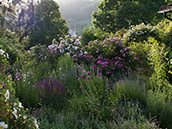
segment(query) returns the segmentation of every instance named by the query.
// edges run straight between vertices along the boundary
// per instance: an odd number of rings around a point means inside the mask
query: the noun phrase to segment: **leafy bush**
[[[127,98],[137,100],[143,104],[147,103],[146,102],[146,95],[147,89],[148,87],[146,83],[147,83],[147,81],[141,78],[137,78],[136,76],[136,79],[134,79],[126,78],[117,82],[114,86],[114,95],[120,99]]]
[[[164,91],[163,92],[159,90],[155,90],[154,92],[151,90],[148,91],[147,100],[147,104],[146,104],[152,116],[156,116],[159,121],[160,125],[160,127],[165,128],[171,128],[172,126],[171,120],[172,118],[172,111],[171,98],[171,94],[168,93]]]
[[[154,72],[151,77],[150,79],[152,82],[153,83],[157,86],[163,88],[163,87],[168,90],[168,89],[170,86],[169,81],[169,77],[167,76],[168,70],[167,64],[165,60],[164,55],[166,51],[166,47],[165,44],[162,44],[160,45],[157,40],[153,39],[152,38],[149,42],[152,44],[150,50],[149,57],[150,63],[153,68]]]
[[[134,26],[131,26],[129,30],[128,30],[126,34],[124,34],[124,42],[125,44],[129,44],[131,41],[134,42],[138,42],[142,41],[141,42],[145,40],[146,41],[147,41],[149,37],[153,37],[158,40],[160,39],[158,30],[155,26],[151,26],[150,24],[145,25],[143,22],[142,24]]]
[[[97,37],[95,35],[95,30],[93,28],[89,27],[90,28],[84,28],[83,32],[82,30],[82,34],[81,41],[83,46],[88,45],[89,42],[97,39]]]
[[[163,43],[168,46],[172,46],[172,23],[168,20],[163,20],[158,24],[155,26],[157,27],[159,31],[160,37]]]
[[[157,124],[156,120],[155,120],[151,118],[147,118],[147,114],[146,110],[138,101],[124,100],[123,102],[119,103],[118,110],[119,114],[117,122],[116,123],[118,124],[115,124],[116,128],[131,128],[144,129],[142,128],[150,129],[154,128],[155,129],[159,128],[159,126],[157,126]]]
[[[151,75],[153,72],[153,70],[150,65],[149,55],[151,47],[151,44],[147,42],[141,43],[142,42],[136,43],[137,42],[132,42],[129,46],[132,50],[134,54],[134,56],[138,58],[138,61],[136,63],[135,68],[136,66],[136,70],[138,73],[145,74],[147,76],[151,76]]]
[[[78,97],[74,96],[70,101],[69,99],[69,107],[71,108],[67,109],[71,112],[73,111],[78,117],[78,118],[82,119],[80,118],[88,118],[88,117],[93,115],[94,117],[99,119],[100,120],[104,120],[104,121],[113,119],[114,116],[116,112],[115,106],[110,105],[106,104],[106,102],[105,101],[101,102],[98,97],[97,99],[96,97],[97,96],[89,94],[91,95],[87,96],[82,96]]]
[[[78,85],[79,87],[78,77],[80,73],[80,69],[82,69],[76,64],[74,64],[74,59],[69,55],[63,55],[65,56],[61,56],[58,61],[57,68],[57,75],[60,80],[60,81],[64,83],[67,89],[67,94],[70,96],[74,94],[78,94]]]
[[[23,107],[21,102],[16,98],[15,98],[14,94],[15,94],[13,89],[11,87],[3,86],[5,85],[0,85],[0,101],[1,101],[0,105],[1,109],[0,116],[1,116],[0,120],[1,122],[5,122],[7,124],[3,127],[5,128],[5,126],[8,128],[12,129],[19,128],[25,128],[38,129],[38,123],[36,119],[29,115],[27,115],[27,110]]]

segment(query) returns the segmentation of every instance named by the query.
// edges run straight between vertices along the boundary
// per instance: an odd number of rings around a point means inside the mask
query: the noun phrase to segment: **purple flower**
[[[82,89],[82,86],[80,86],[79,89]]]
[[[95,66],[94,64],[94,68],[97,68],[96,64]]]
[[[88,70],[87,74],[90,75],[90,72]]]
[[[78,81],[80,81],[80,78],[78,78]]]
[[[110,75],[110,72],[106,72],[106,75]]]
[[[112,70],[115,70],[114,66],[113,68],[112,66]]]
[[[85,78],[85,75],[80,76],[83,78]]]
[[[89,77],[86,77],[86,80],[89,80]]]

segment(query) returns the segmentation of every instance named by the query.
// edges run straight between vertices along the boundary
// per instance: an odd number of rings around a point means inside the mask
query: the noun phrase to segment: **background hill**
[[[76,30],[77,35],[78,34],[81,34],[81,30],[82,31],[84,27],[92,26],[91,19],[91,15],[94,10],[97,11],[97,5],[101,0],[70,0],[56,0],[56,2],[60,5],[60,9],[62,13],[62,15],[67,21],[68,25],[72,30]]]

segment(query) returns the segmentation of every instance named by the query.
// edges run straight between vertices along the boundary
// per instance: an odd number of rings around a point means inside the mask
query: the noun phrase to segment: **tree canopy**
[[[116,31],[120,29],[129,27],[130,25],[134,25],[142,23],[142,22],[147,24],[148,23],[156,24],[157,23],[160,21],[162,16],[156,13],[158,11],[160,6],[164,5],[168,5],[166,4],[169,3],[170,0],[160,0],[162,1],[153,0],[149,1],[149,0],[108,0],[102,0],[98,6],[97,5],[98,10],[96,13],[95,10],[92,14],[92,21],[95,28],[98,28],[105,32],[111,32],[115,33]]]
[[[58,4],[52,0],[42,0],[41,3],[38,4],[35,9],[34,23],[34,27],[32,29],[31,33],[29,37],[30,37],[30,46],[33,46],[37,44],[47,44],[45,45],[51,44],[51,43],[53,39],[57,39],[57,40],[61,37],[65,36],[68,32],[68,29],[66,21],[63,17],[62,19],[61,13],[60,13]]]

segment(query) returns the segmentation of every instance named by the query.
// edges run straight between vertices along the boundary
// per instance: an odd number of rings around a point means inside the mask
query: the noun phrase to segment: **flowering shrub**
[[[7,54],[4,50],[0,49],[0,65],[1,71],[4,71],[4,69],[6,66],[8,62],[7,60],[9,57],[8,52]]]
[[[137,58],[133,56],[133,54],[130,47],[124,47],[124,45],[122,41],[122,39],[116,37],[112,37],[104,40],[103,42],[95,40],[96,41],[92,41],[85,47],[85,51],[87,51],[88,55],[85,57],[88,58],[88,57],[92,58],[90,62],[94,67],[97,70],[101,72],[105,76],[109,76],[116,73],[126,73],[130,68],[134,68],[134,64],[137,59]]]
[[[132,25],[129,30],[128,30],[126,34],[124,34],[124,42],[127,43],[132,42],[130,41],[137,42],[146,40],[150,37],[153,37],[157,39],[159,39],[159,33],[158,29],[154,26],[152,26],[149,24],[145,25],[143,22],[142,24],[134,26]]]
[[[38,125],[38,123],[36,119],[29,115],[27,115],[27,109],[25,110],[20,101],[14,97],[14,91],[10,89],[9,89],[5,86],[4,85],[0,85],[0,108],[1,106],[0,111],[0,127],[5,128],[28,128],[35,129],[39,128]]]
[[[58,80],[54,78],[45,78],[45,79],[41,81],[36,83],[36,88],[38,92],[38,95],[40,99],[43,104],[54,104],[59,103],[60,100],[64,99],[64,98],[66,94],[66,89],[64,85],[65,84],[63,84]]]

